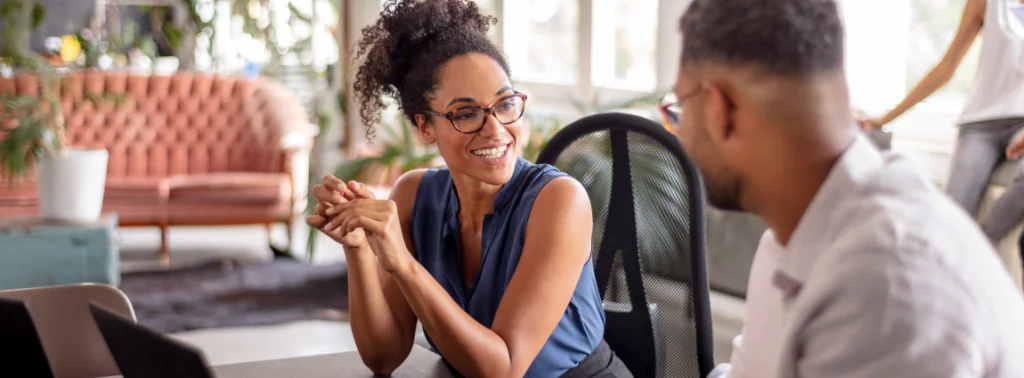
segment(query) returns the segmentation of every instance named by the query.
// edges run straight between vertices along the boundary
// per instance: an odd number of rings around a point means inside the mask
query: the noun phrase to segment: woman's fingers
[[[353,191],[346,182],[332,175],[326,175],[322,180],[322,185],[328,189],[339,193],[348,200],[352,200],[360,197],[356,194]]]
[[[342,183],[338,188],[337,190],[341,193],[343,197],[349,201],[356,200],[354,199],[359,199],[359,196],[354,193],[346,184]]]
[[[312,192],[313,196],[317,199],[318,202],[321,202],[333,204],[338,204],[342,203],[346,201],[340,193],[336,191],[332,190],[327,187],[323,185],[317,185],[313,187]]]
[[[346,185],[344,181],[332,175],[326,175],[322,180],[322,184],[332,190]]]
[[[334,206],[328,209],[326,213],[327,217],[334,217],[339,215],[348,209],[361,208],[371,209],[375,211],[386,212],[393,210],[392,201],[360,199],[355,200]]]
[[[1011,160],[1015,160],[1023,156],[1024,156],[1024,144],[1014,146],[1010,146],[1007,150],[1007,159]]]
[[[329,214],[330,220],[325,227],[329,229],[333,229],[341,227],[348,219],[363,214],[370,212],[368,209],[357,207],[359,206],[347,206],[342,209],[343,210],[335,215]],[[343,229],[343,231],[349,231],[349,229]]]
[[[328,210],[333,207],[325,203],[319,202],[315,205],[314,211],[314,215],[326,216],[328,212]]]
[[[382,221],[386,220],[388,216],[387,213],[368,207],[358,207],[354,206],[348,208],[336,216],[332,217],[328,223],[327,227],[331,229],[338,228],[345,232],[351,231],[360,226],[353,226],[353,220],[360,217],[368,217]]]
[[[361,215],[350,218],[346,222],[343,229],[347,231],[350,230],[362,229],[372,234],[381,235],[385,232],[385,222],[371,215]]]
[[[1007,157],[1009,159],[1017,159],[1024,155],[1024,134],[1022,134],[1016,138],[1011,143],[1008,147],[1006,151]]]
[[[307,217],[307,224],[312,227],[320,229],[324,225],[327,223],[327,218],[320,215],[313,215]]]
[[[365,184],[355,181],[349,181],[347,184],[348,189],[355,193],[359,198],[370,199],[376,199],[375,195]]]

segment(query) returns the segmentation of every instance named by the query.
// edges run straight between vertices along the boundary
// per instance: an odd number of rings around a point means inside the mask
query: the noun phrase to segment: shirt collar
[[[799,222],[781,256],[776,274],[772,281],[778,286],[792,286],[784,289],[797,288],[806,281],[817,259],[829,246],[842,230],[835,228],[840,226],[835,223],[836,219],[832,217],[833,211],[845,200],[850,199],[853,194],[860,190],[883,165],[883,156],[863,134],[858,132],[853,142],[845,151],[832,169]]]

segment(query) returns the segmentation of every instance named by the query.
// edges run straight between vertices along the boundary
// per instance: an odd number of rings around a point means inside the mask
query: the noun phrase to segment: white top
[[[877,150],[860,134],[833,169],[805,213],[786,247],[779,244],[770,230],[763,237],[756,254],[749,283],[746,319],[729,364],[720,365],[709,377],[748,378],[870,378],[878,377],[939,378],[1024,378],[1024,299],[989,243],[969,216],[936,188],[906,158]]]
[[[1024,117],[1024,23],[1014,13],[1020,10],[1020,0],[986,0],[986,9],[981,34],[982,47],[980,53],[979,64],[965,108],[958,121],[960,125],[982,121],[1007,118]]]

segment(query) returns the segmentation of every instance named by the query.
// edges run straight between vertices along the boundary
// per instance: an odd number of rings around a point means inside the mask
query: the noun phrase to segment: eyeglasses
[[[681,112],[681,108],[674,93],[669,93],[660,98],[658,106],[660,111],[662,124],[668,131],[673,132],[678,125]]]
[[[467,106],[446,113],[442,113],[430,110],[424,111],[425,114],[441,117],[448,119],[456,130],[465,134],[471,134],[480,131],[486,123],[489,115],[493,115],[500,124],[507,125],[516,122],[522,117],[525,111],[525,103],[528,95],[516,91],[514,94],[500,99],[489,107]]]
[[[661,115],[663,126],[671,132],[674,132],[678,126],[681,113],[682,112],[681,107],[682,102],[700,93],[702,87],[698,87],[689,93],[678,99],[675,93],[671,92],[663,96],[659,101],[658,105]]]

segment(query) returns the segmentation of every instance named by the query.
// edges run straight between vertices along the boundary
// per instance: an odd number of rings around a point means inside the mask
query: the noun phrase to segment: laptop
[[[133,321],[95,303],[89,303],[90,310],[115,362],[124,378],[163,378],[180,377],[213,378],[214,376],[209,369],[204,356],[198,349],[137,324]]]
[[[22,301],[0,298],[0,366],[8,373],[18,377],[54,377],[38,334],[27,307]]]

